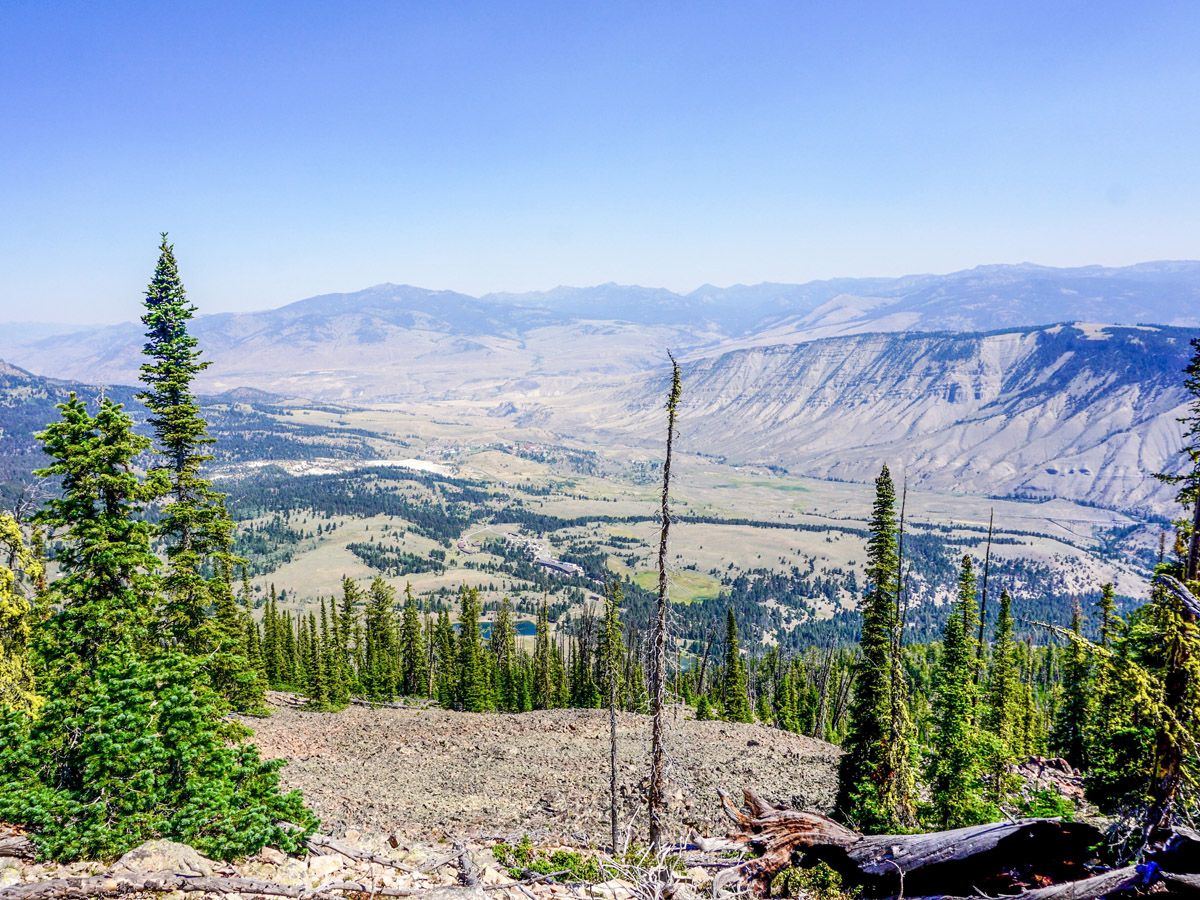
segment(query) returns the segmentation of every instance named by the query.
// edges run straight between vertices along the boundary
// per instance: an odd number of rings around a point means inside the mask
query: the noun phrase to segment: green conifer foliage
[[[839,772],[839,787],[836,806],[846,819],[864,831],[895,831],[911,825],[915,817],[910,767],[911,751],[909,734],[895,728],[892,699],[894,637],[897,619],[898,559],[894,485],[886,465],[876,481],[876,495],[870,527],[866,572],[867,588],[862,603],[863,621],[859,658],[854,670],[853,692],[848,719],[848,727]],[[905,705],[908,698],[898,698]]]
[[[358,677],[358,668],[355,662],[355,658],[358,651],[356,636],[358,624],[358,608],[362,602],[362,591],[352,579],[344,577],[342,583],[342,597],[337,616],[337,634],[340,663],[347,686],[347,694],[353,694],[362,690]]]
[[[648,687],[643,662],[642,646],[640,642],[629,642],[627,647],[625,680],[627,687],[625,692],[627,711],[646,715],[649,711]]]
[[[458,650],[454,632],[447,610],[439,610],[434,632],[436,687],[435,694],[439,704],[447,709],[455,708],[458,692]]]
[[[141,377],[145,390],[138,395],[149,411],[148,423],[154,428],[158,462],[152,482],[165,501],[157,534],[165,541],[167,558],[161,616],[163,629],[155,638],[165,639],[207,660],[215,660],[218,653],[225,671],[216,674],[213,681],[234,691],[225,697],[238,710],[262,706],[262,688],[243,644],[239,650],[229,646],[226,625],[209,630],[203,627],[212,610],[234,592],[229,580],[237,560],[232,551],[234,526],[225,506],[224,495],[216,492],[201,471],[211,457],[206,448],[213,443],[193,391],[194,378],[208,367],[187,327],[196,310],[187,300],[172,247],[163,233],[157,266],[147,289],[142,320],[147,330]],[[223,641],[218,648],[210,642]]]
[[[468,712],[481,712],[493,709],[494,705],[491,692],[491,680],[486,654],[482,646],[480,624],[480,604],[478,591],[474,588],[463,588],[460,594],[460,606],[458,644],[458,707]]]
[[[726,642],[721,699],[725,718],[730,721],[741,722],[752,722],[754,717],[748,694],[747,676],[745,663],[741,656],[735,613],[731,607],[727,612]]]
[[[940,828],[955,828],[990,820],[996,811],[984,801],[985,748],[974,722],[977,697],[975,670],[977,655],[975,651],[975,578],[970,557],[963,557],[957,604],[948,619],[944,634],[942,655],[934,676],[933,734],[926,771],[931,796],[932,818]]]
[[[555,686],[553,657],[547,604],[544,599],[539,609],[536,627],[535,646],[533,666],[533,680],[532,701],[534,709],[547,709],[555,707]]]
[[[494,661],[495,681],[494,690],[497,708],[506,711],[521,711],[519,678],[519,661],[517,657],[516,634],[511,601],[506,596],[502,602],[492,629],[490,647]]]
[[[32,714],[41,704],[36,692],[29,648],[33,619],[33,606],[27,598],[22,582],[37,583],[42,577],[42,565],[25,543],[18,522],[11,516],[0,512],[0,710],[9,709]]]
[[[230,589],[231,579],[227,575],[212,579],[208,584],[209,595],[216,605],[212,613],[201,625],[204,632],[203,642],[210,649],[203,663],[208,673],[210,685],[236,709],[248,712],[265,712],[263,701],[265,686],[258,667],[253,661],[255,653],[250,641],[251,633],[257,634],[253,621],[248,612],[237,602]]]
[[[1013,623],[1011,611],[1011,598],[1007,590],[1002,590],[987,683],[987,693],[982,723],[994,738],[989,760],[990,780],[990,800],[998,806],[1007,800],[1010,788],[1009,766],[1017,762],[1023,751],[1023,743],[1020,735],[1022,714],[1022,690],[1017,646],[1013,636]]]
[[[425,645],[423,630],[419,612],[409,584],[405,592],[405,602],[401,627],[400,644],[402,663],[400,690],[403,694],[411,696],[424,696],[427,692],[428,675],[427,670],[428,649]]]
[[[395,655],[397,640],[394,610],[395,602],[395,590],[380,577],[375,577],[369,587],[365,616],[365,671],[358,676],[368,700],[390,701],[395,697],[397,688],[397,674],[395,664]]]
[[[1086,741],[1085,737],[1090,691],[1090,661],[1088,652],[1082,639],[1082,612],[1077,602],[1072,617],[1071,630],[1074,637],[1067,648],[1063,665],[1063,677],[1060,703],[1054,721],[1054,726],[1051,738],[1053,748],[1073,766],[1082,767],[1085,761]]]
[[[47,504],[41,519],[60,541],[60,575],[49,588],[55,611],[34,627],[33,646],[38,657],[39,688],[46,701],[36,719],[9,712],[0,726],[0,818],[29,826],[43,852],[60,859],[110,858],[149,838],[164,837],[191,843],[207,855],[225,858],[252,853],[267,842],[296,850],[316,825],[297,795],[278,792],[277,763],[265,763],[223,718],[225,704],[211,689],[198,660],[151,638],[159,596],[158,562],[150,548],[151,528],[140,516],[151,491],[138,478],[131,463],[148,443],[132,433],[132,423],[119,406],[104,400],[94,418],[75,396],[59,407],[63,416],[40,435],[51,464],[38,474],[57,479],[62,492]],[[276,823],[295,822],[298,830]]]

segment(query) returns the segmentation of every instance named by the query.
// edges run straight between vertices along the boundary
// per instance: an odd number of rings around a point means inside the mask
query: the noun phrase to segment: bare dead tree
[[[824,661],[819,678],[819,703],[813,737],[825,739],[827,718],[829,706],[830,679],[833,665],[834,651],[832,644],[826,649]]]
[[[668,539],[670,520],[669,494],[671,465],[677,408],[681,393],[680,367],[672,354],[668,353],[672,367],[672,381],[666,405],[668,424],[661,499],[661,527],[658,557],[658,593],[653,636],[653,655],[651,671],[652,734],[648,808],[650,843],[653,852],[658,852],[663,842],[663,816],[666,804],[664,732],[664,711],[666,687],[666,654],[669,599],[667,571]]]
[[[619,585],[605,578],[606,611],[603,643],[605,666],[605,674],[608,690],[609,724],[609,744],[610,834],[612,853],[615,857],[619,852],[618,775],[617,713],[619,672],[618,661],[623,647],[618,619],[621,590]]]

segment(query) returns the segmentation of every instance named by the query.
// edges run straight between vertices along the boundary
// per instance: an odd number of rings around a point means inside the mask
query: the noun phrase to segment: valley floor
[[[552,710],[519,714],[473,714],[434,709],[367,709],[356,706],[334,715],[284,707],[266,719],[249,721],[264,756],[289,760],[281,775],[285,787],[299,788],[322,821],[321,832],[345,837],[347,832],[451,837],[552,838],[579,845],[608,844],[608,718],[603,710]],[[838,749],[817,740],[752,725],[693,720],[672,709],[668,736],[671,833],[684,840],[693,828],[704,834],[724,834],[728,829],[715,793],[719,787],[739,797],[742,787],[752,787],[763,797],[798,808],[827,809],[835,792]],[[632,821],[634,841],[645,841],[644,780],[648,770],[649,717],[623,713],[619,720],[619,774],[623,829]]]

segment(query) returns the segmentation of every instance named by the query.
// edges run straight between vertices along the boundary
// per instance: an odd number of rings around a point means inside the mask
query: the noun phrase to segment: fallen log
[[[1090,825],[1047,819],[1028,819],[923,834],[864,836],[817,812],[793,810],[768,804],[751,791],[744,791],[744,809],[737,809],[727,794],[721,793],[722,806],[739,827],[728,839],[750,847],[761,855],[741,865],[743,877],[766,880],[791,865],[825,862],[872,896],[965,896],[1013,894],[1031,885],[1058,885],[1088,877],[1085,864],[1093,858],[1092,848],[1102,842],[1101,832]]]
[[[1154,870],[1138,865],[1114,870],[1101,874],[1071,882],[1026,891],[1018,895],[1019,900],[1091,900],[1141,888],[1147,886],[1155,876]],[[909,900],[981,900],[980,895],[957,897],[945,895],[937,895],[909,898]]]
[[[316,834],[307,840],[306,844],[309,850],[318,855],[340,855],[354,861],[370,863],[392,868],[410,874],[414,869],[387,857],[353,847],[328,836]]]
[[[1191,896],[1200,897],[1200,874],[1184,874],[1164,873],[1164,878],[1170,889],[1181,896]]]
[[[33,860],[36,856],[36,848],[32,841],[23,833],[2,829],[0,833],[0,857],[16,858],[23,860]]]

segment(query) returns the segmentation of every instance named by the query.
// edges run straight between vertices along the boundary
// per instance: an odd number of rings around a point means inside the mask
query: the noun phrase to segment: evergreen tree
[[[236,709],[246,712],[265,713],[264,698],[265,683],[255,663],[249,635],[255,628],[252,618],[237,601],[230,588],[232,580],[226,575],[211,580],[208,584],[209,595],[215,606],[212,615],[202,623],[204,645],[209,648],[204,664],[211,686]]]
[[[59,407],[63,417],[39,435],[51,464],[37,474],[60,480],[60,494],[48,503],[40,518],[62,542],[57,557],[61,574],[50,587],[55,612],[37,625],[32,642],[39,661],[39,687],[46,700],[36,719],[9,712],[0,723],[0,818],[31,827],[43,852],[58,859],[111,858],[148,839],[160,836],[190,843],[207,855],[225,858],[250,854],[269,842],[290,850],[298,849],[316,825],[297,795],[278,792],[278,763],[261,761],[254,746],[238,742],[238,731],[223,719],[224,705],[212,691],[197,660],[154,639],[160,583],[143,508],[152,493],[134,472],[133,461],[149,443],[133,434],[131,421],[118,404],[105,400],[94,418],[74,395]],[[296,822],[298,830],[275,823]]]
[[[838,795],[836,805],[846,819],[864,831],[895,831],[910,825],[915,818],[910,765],[910,734],[896,729],[892,704],[893,660],[898,580],[897,532],[894,483],[885,464],[876,483],[876,497],[869,532],[866,575],[867,586],[862,605],[863,620],[859,658],[854,668],[853,690],[843,756],[840,762]]]
[[[358,608],[362,604],[363,594],[357,583],[348,577],[342,577],[342,596],[337,615],[337,632],[340,661],[347,687],[347,694],[354,694],[362,689],[358,679],[358,668],[355,661],[358,650],[356,637],[358,630]]]
[[[360,674],[360,681],[368,700],[389,701],[396,697],[397,677],[395,666],[396,630],[394,613],[395,590],[377,575],[369,587],[365,615],[365,671]]]
[[[196,310],[187,300],[172,249],[163,233],[158,263],[146,293],[142,321],[147,330],[141,377],[145,390],[138,395],[148,410],[159,459],[150,482],[165,500],[158,531],[166,546],[167,566],[163,580],[162,631],[158,635],[224,669],[213,674],[213,683],[232,692],[223,696],[238,710],[262,707],[262,687],[244,642],[236,648],[229,643],[229,622],[210,628],[203,627],[212,610],[234,593],[229,580],[237,560],[233,553],[233,522],[227,511],[224,498],[201,473],[205,463],[212,459],[206,448],[213,443],[193,391],[193,380],[208,367],[187,327]]]
[[[441,706],[448,709],[455,708],[458,689],[458,655],[454,631],[447,610],[441,609],[438,614],[434,636],[436,684],[436,698]]]
[[[935,673],[933,715],[934,732],[926,771],[931,797],[932,814],[939,827],[947,829],[988,821],[995,811],[983,799],[983,781],[985,754],[980,735],[973,721],[976,706],[975,653],[975,578],[970,558],[963,557],[957,605],[948,618],[944,634],[942,655]]]
[[[646,715],[649,711],[649,700],[647,683],[644,669],[641,643],[631,641],[627,649],[625,682],[628,686],[626,692],[626,711]]]
[[[403,662],[401,677],[400,690],[403,694],[411,696],[424,696],[427,692],[427,651],[419,612],[410,585],[406,585],[405,602],[400,637],[401,654]]]
[[[25,595],[22,582],[36,582],[42,578],[42,565],[25,543],[17,522],[13,517],[0,512],[0,713],[6,708],[26,713],[33,713],[41,704],[36,692],[29,648],[35,609]]]
[[[743,722],[753,722],[753,714],[749,700],[745,662],[741,658],[735,614],[731,606],[727,611],[726,636],[726,654],[723,672],[722,701],[724,716],[728,721]]]
[[[505,711],[520,711],[518,664],[516,646],[516,636],[511,601],[506,596],[502,602],[492,629],[490,647],[495,663],[496,682],[494,688],[497,707]]]
[[[490,686],[490,675],[481,640],[479,595],[477,589],[464,587],[460,593],[460,607],[458,643],[458,683],[457,700],[459,709],[471,712],[483,712],[493,708]]]
[[[1022,751],[1020,732],[1022,713],[1022,689],[1017,646],[1013,636],[1013,622],[1011,612],[1011,598],[1007,590],[1002,590],[987,684],[987,695],[982,724],[994,738],[989,764],[991,783],[991,801],[1000,806],[1008,797],[1010,785],[1009,767],[1016,762]]]
[[[1073,638],[1066,650],[1066,658],[1063,666],[1062,699],[1055,717],[1051,739],[1053,748],[1073,766],[1078,768],[1083,766],[1085,761],[1085,737],[1090,691],[1090,669],[1088,652],[1082,638],[1082,613],[1077,601],[1073,610],[1071,628]]]
[[[534,709],[548,709],[555,706],[555,685],[547,602],[543,599],[537,617],[533,669],[533,683],[532,699]]]

